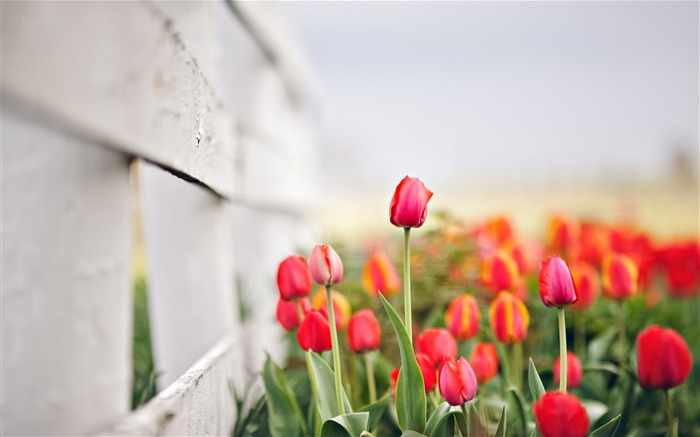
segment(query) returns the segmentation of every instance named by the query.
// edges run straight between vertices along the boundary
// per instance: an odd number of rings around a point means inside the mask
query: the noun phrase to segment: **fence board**
[[[212,87],[168,20],[154,3],[130,2],[3,2],[2,26],[2,75],[0,85],[5,96],[80,134],[128,153],[140,156],[201,182],[224,197],[230,195],[233,187],[231,170],[235,159],[229,137],[235,134],[233,121],[216,96]]]
[[[145,406],[118,421],[98,434],[104,436],[161,436],[230,435],[236,412],[232,393],[229,387],[236,377],[233,371],[240,356],[240,349],[238,341],[228,335],[216,344],[183,375],[161,392]]]
[[[130,405],[132,305],[130,268],[131,212],[128,160],[122,154],[86,143],[27,120],[3,103],[2,112],[2,308],[2,384],[0,410],[3,435],[78,435],[92,432],[127,411]]]

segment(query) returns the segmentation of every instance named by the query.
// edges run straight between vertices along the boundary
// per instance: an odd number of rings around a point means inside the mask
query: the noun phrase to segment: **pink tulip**
[[[427,216],[427,204],[433,194],[430,190],[428,190],[420,179],[406,176],[398,185],[393,196],[390,206],[390,220],[392,224],[398,227],[411,228],[417,228],[423,225]]]

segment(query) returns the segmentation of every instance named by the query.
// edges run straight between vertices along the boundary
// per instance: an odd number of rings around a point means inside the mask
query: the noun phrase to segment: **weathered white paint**
[[[241,349],[237,339],[227,335],[210,349],[183,375],[161,392],[145,406],[98,433],[103,436],[175,436],[214,435],[221,436],[230,435],[234,422],[236,411],[232,392],[229,387],[237,376],[232,371],[240,359]]]
[[[3,2],[2,27],[2,72],[0,84],[4,96],[72,129],[81,135],[174,169],[204,183],[223,196],[229,195],[233,188],[231,171],[235,159],[229,137],[234,132],[232,116],[224,110],[211,85],[157,4],[129,1],[125,2]]]
[[[139,165],[147,261],[148,298],[156,369],[163,372],[158,381],[158,387],[165,387],[174,381],[208,349],[237,326],[237,312],[235,307],[230,212],[226,201],[195,185],[189,184],[151,165]]]
[[[0,410],[3,435],[78,435],[93,432],[127,411],[130,405],[132,304],[130,267],[131,215],[128,161],[123,154],[87,143],[27,119],[3,103],[1,120],[2,126],[2,326],[2,384]]]

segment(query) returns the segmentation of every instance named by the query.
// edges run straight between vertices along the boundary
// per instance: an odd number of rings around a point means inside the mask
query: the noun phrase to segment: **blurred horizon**
[[[549,209],[612,220],[627,214],[665,235],[684,233],[698,234],[700,192],[698,187],[700,111],[698,2],[335,2],[327,3],[283,2],[276,4],[296,33],[317,76],[323,137],[323,199],[328,199],[319,219],[323,233],[337,233],[347,221],[368,232],[383,221],[393,189],[404,175],[420,177],[436,194],[432,204],[470,217],[495,212],[541,218]],[[536,226],[524,219],[524,227],[532,230]]]

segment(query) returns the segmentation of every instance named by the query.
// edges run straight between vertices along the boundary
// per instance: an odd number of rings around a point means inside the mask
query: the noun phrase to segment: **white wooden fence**
[[[311,238],[309,219],[317,187],[318,151],[314,101],[304,65],[270,4],[219,2],[2,2],[2,118],[2,364],[0,433],[4,435],[227,435],[236,415],[228,384],[244,385],[261,367],[264,349],[279,357],[284,353],[274,319],[275,302],[274,273],[278,261]],[[140,410],[130,413],[132,310],[132,208],[140,200],[144,218],[149,306],[156,368],[164,373],[159,380],[160,394]],[[131,187],[130,162],[140,160],[138,197]],[[246,322],[237,319],[241,300],[252,312]]]

